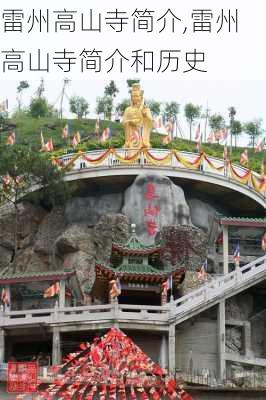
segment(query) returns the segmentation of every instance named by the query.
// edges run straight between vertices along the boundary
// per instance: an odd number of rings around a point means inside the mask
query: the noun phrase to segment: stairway
[[[266,255],[263,256],[240,268],[238,268],[234,271],[222,277],[207,283],[196,290],[176,300],[171,303],[170,320],[172,324],[178,324],[192,317],[217,304],[221,299],[225,299],[233,296],[266,279]]]

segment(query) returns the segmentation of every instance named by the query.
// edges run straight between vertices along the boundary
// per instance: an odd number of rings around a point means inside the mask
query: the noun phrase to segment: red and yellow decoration
[[[103,400],[107,399],[120,400],[132,399],[154,400],[163,398],[170,399],[193,400],[191,396],[185,392],[183,385],[179,383],[161,367],[153,362],[131,339],[118,329],[112,328],[101,338],[95,338],[92,344],[82,343],[78,352],[69,354],[65,359],[65,364],[62,366],[58,366],[57,377],[49,386],[46,390],[40,390],[36,400],[51,400],[60,399],[64,400],[81,399],[91,400],[97,397]]]
[[[52,162],[62,168],[71,169],[76,161],[80,159],[93,166],[98,166],[104,163],[110,156],[112,160],[116,160],[125,165],[130,165],[138,163],[141,160],[147,164],[148,164],[160,167],[167,166],[173,166],[173,159],[177,161],[177,167],[184,168],[191,170],[201,170],[202,164],[204,162],[208,165],[209,169],[228,176],[232,179],[244,185],[248,185],[254,190],[262,194],[266,189],[266,180],[264,175],[260,176],[251,170],[242,167],[238,168],[229,160],[224,160],[223,165],[215,165],[215,162],[204,152],[187,157],[181,153],[174,149],[169,150],[166,155],[159,157],[155,155],[153,150],[145,148],[134,150],[123,150],[123,153],[118,149],[111,148],[99,153],[99,155],[91,156],[86,153],[80,152],[74,155],[65,162],[59,158],[52,158]]]

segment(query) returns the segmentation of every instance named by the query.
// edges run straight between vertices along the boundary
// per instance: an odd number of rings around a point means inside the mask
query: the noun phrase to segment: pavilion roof
[[[159,253],[161,246],[155,245],[147,245],[142,242],[138,237],[135,232],[135,225],[131,225],[132,231],[131,237],[129,239],[126,243],[121,243],[113,242],[113,247],[112,245],[113,250],[115,250],[124,255],[147,255],[155,253]]]
[[[225,216],[221,214],[218,214],[216,218],[217,218],[222,225],[235,226],[257,227],[266,227],[266,218],[264,217],[256,217],[258,218],[252,217],[247,217]]]
[[[19,283],[39,281],[49,281],[64,280],[74,275],[76,271],[72,270],[45,271],[42,272],[38,271],[34,271],[16,272],[14,273],[7,270],[6,272],[1,274],[0,279],[0,284],[6,284]]]
[[[116,275],[123,281],[142,281],[154,283],[158,283],[163,282],[168,278],[169,274],[172,274],[174,280],[177,281],[181,280],[185,272],[185,268],[181,267],[174,269],[169,269],[159,270],[149,265],[143,264],[123,264],[118,267],[107,266],[100,264],[96,264],[96,269],[97,277],[102,278],[109,279],[113,279]]]

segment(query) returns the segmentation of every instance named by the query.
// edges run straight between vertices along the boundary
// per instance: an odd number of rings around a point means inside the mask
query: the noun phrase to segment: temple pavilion
[[[118,278],[121,286],[121,293],[119,297],[119,303],[125,304],[146,305],[162,305],[168,298],[164,299],[162,295],[163,291],[162,289],[163,285],[171,275],[172,285],[172,291],[168,291],[168,297],[176,291],[178,286],[184,278],[185,274],[185,267],[179,267],[174,268],[163,265],[161,258],[161,245],[156,245],[148,246],[141,242],[135,232],[135,226],[132,224],[132,235],[126,243],[119,243],[113,242],[112,247],[112,252],[109,264],[96,263],[96,279],[92,288],[91,295],[103,299],[105,303],[111,300],[108,297],[109,291],[109,282]]]

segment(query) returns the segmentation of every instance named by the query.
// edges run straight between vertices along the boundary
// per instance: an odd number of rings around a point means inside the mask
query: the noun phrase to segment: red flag
[[[216,141],[217,141],[221,140],[222,136],[222,129],[219,130],[214,132],[214,136]]]
[[[202,265],[198,271],[197,272],[197,276],[199,281],[201,281],[205,280],[207,276],[206,269],[206,263],[207,259]]]
[[[233,256],[234,260],[236,266],[239,266],[240,264],[240,258],[241,260],[240,251],[240,245],[241,244],[237,243]]]
[[[4,288],[3,287],[1,294],[1,302],[5,305],[9,306],[10,304],[8,293],[6,289]]]
[[[114,280],[111,280],[110,283],[111,287],[110,292],[110,297],[113,298],[117,298],[121,293],[121,287],[119,279],[118,278]]]
[[[78,143],[75,134],[72,140],[72,146],[74,150],[77,146],[78,144]]]
[[[96,118],[95,125],[95,134],[98,135],[99,135],[100,127],[100,123],[99,114]]]
[[[73,294],[71,289],[70,288],[66,288],[65,291],[65,297],[69,298],[70,300],[73,296]]]
[[[102,137],[101,140],[102,142],[106,142],[110,137],[110,128],[108,127],[104,129],[102,133]]]
[[[2,181],[3,189],[4,191],[8,191],[9,187],[9,186],[11,183],[11,177],[8,175],[4,176],[3,175]]]
[[[265,146],[265,138],[263,138],[262,141],[257,144],[254,151],[255,153],[258,152],[262,152]]]
[[[209,143],[213,143],[215,139],[214,137],[214,133],[212,132],[210,132],[208,136],[207,141]]]
[[[8,145],[14,145],[16,140],[16,137],[15,132],[10,132],[8,135],[6,143]]]
[[[244,165],[248,164],[248,151],[246,148],[242,154],[241,153],[240,160],[240,164]]]
[[[46,289],[45,289],[43,297],[46,298],[54,297],[54,296],[60,292],[60,286],[59,282],[57,282],[55,283]]]
[[[150,390],[150,392],[152,400],[160,400],[161,396],[160,395],[153,386]]]
[[[133,400],[137,400],[137,396],[135,392],[134,386],[131,386],[130,393],[130,399]]]
[[[62,130],[62,134],[61,135],[62,139],[67,139],[69,131],[68,124],[66,124]]]
[[[43,148],[45,144],[43,134],[41,130],[40,134],[41,148]]]
[[[266,232],[265,232],[262,238],[261,246],[263,251],[266,251]]]
[[[47,143],[46,143],[42,146],[41,151],[48,152],[53,151],[54,149],[53,145],[53,141],[52,138],[50,138]]]
[[[264,180],[265,178],[265,171],[264,164],[264,160],[262,160],[261,165],[260,173],[261,175],[261,179]]]
[[[78,145],[81,141],[80,134],[78,130],[75,135],[76,137],[76,141],[77,139]]]
[[[168,280],[162,283],[162,294],[166,296],[169,289],[170,289],[169,284],[169,280]]]
[[[221,141],[223,141],[227,140],[228,134],[228,128],[224,128],[222,129],[221,130]]]
[[[228,149],[226,144],[224,147],[223,155],[223,159],[226,160],[228,159]]]
[[[197,151],[200,152],[201,150],[202,134],[197,141],[196,144]]]
[[[201,136],[200,127],[200,123],[199,123],[195,133],[195,140],[196,142],[199,141],[199,140]]]
[[[112,400],[116,400],[116,384],[110,384],[109,389],[109,399]]]

